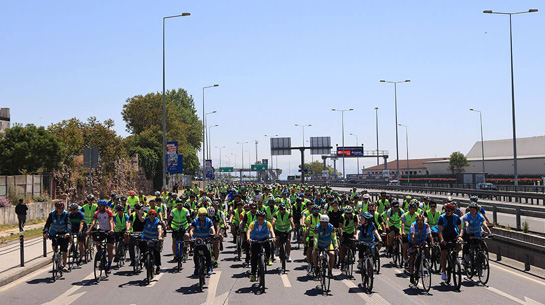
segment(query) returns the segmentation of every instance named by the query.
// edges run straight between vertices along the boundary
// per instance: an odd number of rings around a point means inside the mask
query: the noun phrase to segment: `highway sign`
[[[219,172],[233,172],[234,170],[234,168],[232,167],[220,167],[219,170]]]
[[[353,157],[359,157],[363,156],[363,146],[355,146],[353,147],[337,147],[337,156]]]
[[[271,138],[270,141],[271,153],[273,156],[276,155],[291,155],[291,138],[287,137],[283,138]]]
[[[311,137],[310,139],[311,153],[313,155],[322,154],[320,155],[330,154],[331,148],[331,141],[330,137]]]
[[[251,170],[254,171],[264,171],[268,169],[268,165],[266,164],[260,164],[256,165],[251,165]]]

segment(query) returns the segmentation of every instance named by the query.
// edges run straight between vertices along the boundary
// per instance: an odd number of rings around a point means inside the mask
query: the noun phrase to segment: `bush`
[[[0,207],[11,207],[12,205],[6,197],[2,196],[0,196]]]
[[[45,202],[49,200],[45,197],[37,196],[39,197],[34,197],[33,200],[35,202]]]
[[[17,204],[18,203],[20,198],[22,198],[17,195],[14,189],[10,189],[8,193],[8,194],[7,198],[9,202],[13,205]]]
[[[524,233],[528,233],[529,231],[529,223],[526,221],[525,220],[522,224],[522,230]]]

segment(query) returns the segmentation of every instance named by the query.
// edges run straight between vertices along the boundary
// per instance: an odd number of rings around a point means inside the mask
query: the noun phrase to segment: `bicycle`
[[[240,226],[237,230],[236,235],[236,245],[237,257],[238,261],[241,261],[242,259],[243,245],[243,236],[244,232],[242,228]]]
[[[145,277],[146,284],[150,284],[155,274],[154,265],[155,261],[155,257],[153,251],[153,249],[160,246],[159,240],[157,239],[151,239],[147,240],[142,240],[140,241],[146,243],[146,249],[143,255],[144,259],[144,263],[146,270],[146,279]]]
[[[355,242],[358,240],[351,238],[349,239],[350,243],[347,247],[347,252],[344,261],[344,267],[342,271],[344,271],[347,276],[351,278],[353,277],[353,266],[355,262],[356,252]]]
[[[414,285],[415,289],[418,285],[418,282],[421,280],[423,287],[428,295],[431,287],[431,269],[430,260],[426,257],[425,250],[431,248],[427,245],[423,246],[414,246],[416,249],[415,259],[413,267],[414,277]]]
[[[92,243],[92,237],[90,236],[85,236],[84,244],[85,250],[85,261],[86,263],[91,261],[93,259],[95,250]]]
[[[180,272],[182,268],[182,264],[186,262],[187,260],[187,241],[184,241],[184,235],[182,230],[176,230],[178,231],[173,231],[172,233],[176,241],[176,251],[175,258],[177,262],[177,272]]]
[[[264,239],[266,240],[258,241],[252,241],[252,244],[258,244],[259,246],[257,272],[259,280],[259,287],[261,288],[261,292],[264,293],[266,288],[265,283],[265,276],[267,268],[266,258],[267,260],[265,249],[263,245],[263,244],[268,243],[272,241],[272,239]]]
[[[434,244],[430,246],[430,265],[432,272],[436,273],[440,273],[441,268],[440,267],[441,248],[440,247],[439,242],[435,242]],[[435,241],[435,236],[434,239]]]
[[[279,244],[279,258],[281,262],[281,269],[282,273],[286,273],[286,262],[287,258],[286,251],[285,247],[286,247],[287,240],[289,237],[289,233],[290,231],[286,232],[278,232]]]
[[[116,236],[116,238],[119,238],[115,254],[115,257],[117,261],[117,265],[119,269],[120,268],[123,267],[126,260],[127,252],[127,246],[125,243],[124,236],[123,234],[121,235]]]
[[[392,255],[393,261],[394,266],[398,266],[399,268],[403,268],[403,263],[404,265],[402,254],[402,236],[400,235],[396,235],[393,241],[393,251]]]
[[[318,264],[315,268],[315,273],[319,279],[323,293],[327,295],[330,290],[330,278],[328,273],[329,269],[328,254],[325,249],[319,249],[318,258]]]
[[[197,260],[196,258],[198,268],[199,286],[199,290],[202,292],[205,282],[205,277],[206,273],[205,269],[206,265],[204,251],[201,246],[206,246],[206,251],[210,251],[211,246],[211,237],[203,239],[199,238],[198,238],[191,242],[194,244],[194,247],[199,247],[199,248],[196,252],[197,256]]]
[[[106,242],[106,231],[96,230],[98,231],[93,232],[97,247],[98,247],[94,260],[94,274],[95,280],[98,284],[102,279],[104,274],[107,279],[109,273],[106,269],[107,265],[107,255],[106,247],[107,249]]]
[[[64,238],[64,233],[60,234],[58,234],[54,236],[50,236],[51,240],[55,239],[56,248],[57,248],[52,258],[52,278],[53,282],[63,277],[63,253],[60,249],[60,244],[59,240]]]
[[[460,292],[461,282],[461,267],[458,256],[457,245],[463,242],[447,242],[447,258],[446,262],[447,264],[446,269],[447,277],[446,284],[450,284],[452,278],[452,280],[456,290]]]
[[[142,234],[142,232],[131,232],[130,234],[130,238],[134,240],[134,248],[135,246],[134,253],[134,259],[133,270],[134,274],[138,274],[143,268],[143,258],[142,254],[140,250],[140,245]]]
[[[68,251],[67,264],[68,270],[72,270],[74,264],[79,265],[78,260],[79,262],[78,243],[78,233],[71,233],[69,242]]]
[[[465,268],[466,275],[470,280],[475,274],[478,276],[480,284],[486,285],[489,279],[489,272],[490,274],[488,254],[486,243],[483,241],[489,237],[473,237],[469,243],[470,249],[469,254],[470,260]]]
[[[362,283],[362,288],[366,288],[369,293],[371,292],[373,287],[374,281],[374,272],[375,258],[374,260],[375,254],[375,246],[378,244],[375,242],[369,243],[359,241],[361,242],[357,242],[358,245],[362,245],[366,247],[366,251],[364,254],[362,265],[360,271]]]

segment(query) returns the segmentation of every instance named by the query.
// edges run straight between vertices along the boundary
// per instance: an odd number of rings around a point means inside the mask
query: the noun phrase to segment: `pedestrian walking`
[[[20,203],[16,205],[15,210],[16,213],[18,218],[19,228],[20,232],[23,232],[26,221],[28,206],[24,203],[23,199],[20,199],[19,202]]]

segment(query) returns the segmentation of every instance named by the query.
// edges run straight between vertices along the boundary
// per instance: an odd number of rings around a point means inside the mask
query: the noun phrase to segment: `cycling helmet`
[[[478,197],[474,195],[470,197],[470,201],[473,202],[477,202],[478,201]]]
[[[115,208],[115,211],[123,211],[124,210],[123,206],[119,205],[118,204]]]
[[[365,212],[361,214],[362,217],[368,221],[370,221],[373,217],[373,215],[367,212]]]
[[[178,194],[175,193],[171,193],[170,196],[175,198],[178,197]]]
[[[162,194],[158,191],[157,191],[153,194],[156,196],[160,196]]]
[[[409,195],[408,195],[404,198],[407,200],[411,200],[413,198]]]
[[[394,207],[399,207],[400,203],[399,205],[399,201],[395,200],[397,201],[392,201],[391,206]]]
[[[372,197],[368,194],[364,194],[363,197],[363,199],[369,199]]]
[[[304,201],[300,198],[296,198],[296,202],[301,202]]]
[[[127,201],[127,197],[126,196],[122,196],[121,199],[121,201]]]
[[[275,200],[271,198],[268,200],[268,204],[274,204],[275,202]]]
[[[255,202],[251,202],[249,205],[250,209],[257,209],[257,204]]]
[[[321,215],[320,218],[320,222],[325,222],[329,223],[329,216],[327,215]]]
[[[119,196],[117,194],[113,196],[112,195],[112,200],[119,200]]]
[[[312,205],[312,209],[311,207],[312,212],[319,212],[320,208],[321,207],[316,204]]]
[[[219,206],[220,204],[219,200],[213,200],[212,203],[213,206]]]
[[[144,193],[141,189],[138,193],[141,195],[145,194]]]
[[[114,192],[111,194],[111,198],[115,198],[113,197],[117,196],[117,194],[118,193]]]
[[[432,199],[428,196],[426,196],[422,199],[424,200],[428,200],[428,201]]]
[[[286,210],[286,208],[287,208],[285,204],[280,204],[279,206],[279,210]]]
[[[250,205],[248,204],[244,204],[243,208],[244,208],[245,211],[249,211],[250,209]]]
[[[94,200],[94,198],[95,198],[93,194],[89,194],[88,196],[87,194],[87,199],[90,200]]]
[[[141,204],[137,203],[134,205],[134,209],[139,210],[143,207]]]
[[[212,207],[208,207],[207,212],[207,213],[209,217],[213,217],[216,213],[215,209]]]
[[[105,200],[100,200],[96,203],[100,206],[101,205],[107,206],[109,205],[107,201]]]
[[[204,195],[201,199],[201,202],[208,202],[209,200],[209,198],[205,196]]]
[[[199,208],[198,213],[200,215],[207,215],[207,213],[208,213],[206,208]]]
[[[183,204],[183,207],[187,209],[190,209],[191,208],[191,204],[188,202],[187,202]]]
[[[358,200],[362,198],[358,195],[354,195],[353,198],[353,200],[357,200],[356,199]]]
[[[176,204],[183,204],[185,201],[181,198],[176,199]]]
[[[352,190],[355,191],[358,189],[355,187],[353,187]]]
[[[262,210],[258,211],[257,210],[256,216],[259,217],[266,217],[266,215],[265,211],[260,211]]]
[[[478,209],[478,204],[476,202],[473,202],[469,203],[468,207],[471,209],[472,208]]]
[[[157,212],[155,210],[151,209],[148,213],[148,215],[152,215],[157,216]]]
[[[416,215],[415,220],[416,222],[421,221],[423,222],[424,220],[424,215],[420,214],[421,215]]]
[[[449,209],[453,211],[453,212],[456,211],[456,206],[451,202],[449,202],[445,204],[445,209]]]
[[[408,206],[410,210],[410,208],[416,208],[414,209],[418,208],[417,202],[415,201],[411,201]]]
[[[352,214],[353,212],[353,208],[350,206],[348,206],[344,208],[344,212],[347,214]]]
[[[451,196],[448,196],[446,200],[448,202],[452,202],[453,200]]]
[[[327,195],[326,198],[326,200],[330,201],[335,199],[334,198],[334,197],[330,195]]]
[[[79,205],[77,203],[73,203],[69,205],[69,210],[77,210],[79,209]]]
[[[281,202],[281,198],[277,198],[273,201],[275,201],[275,203],[280,203]]]

